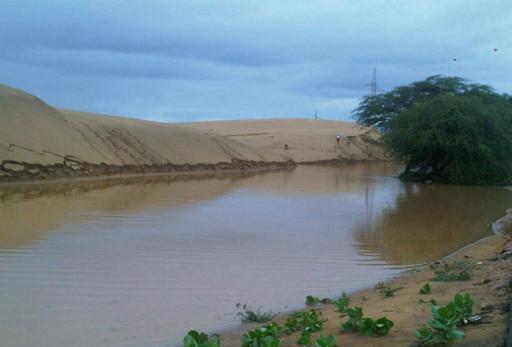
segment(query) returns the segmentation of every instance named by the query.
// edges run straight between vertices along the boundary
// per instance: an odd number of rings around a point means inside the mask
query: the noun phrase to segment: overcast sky
[[[142,1],[76,0],[47,1],[0,0],[0,82],[25,90],[56,106],[81,110],[164,121],[184,121],[245,118],[312,117],[316,109],[320,118],[348,120],[360,97],[368,93],[373,67],[377,69],[378,89],[385,90],[436,74],[454,75],[491,85],[499,92],[512,93],[512,1],[444,0],[399,1],[257,0],[224,1],[220,0],[146,0]]]

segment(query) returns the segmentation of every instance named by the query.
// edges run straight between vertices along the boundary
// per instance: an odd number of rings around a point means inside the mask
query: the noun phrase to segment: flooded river
[[[237,325],[235,303],[246,303],[276,312],[301,307],[307,294],[331,297],[371,285],[415,264],[423,263],[447,254],[490,233],[489,223],[501,216],[505,208],[512,206],[512,192],[499,188],[445,186],[403,183],[394,177],[400,168],[387,164],[360,164],[339,168],[301,166],[294,170],[262,173],[197,176],[185,178],[154,177],[29,185],[0,186],[0,345],[12,347],[158,347],[175,345],[190,328],[211,332]]]

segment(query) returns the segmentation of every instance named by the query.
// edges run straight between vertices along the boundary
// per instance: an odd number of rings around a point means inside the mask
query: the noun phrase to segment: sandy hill
[[[303,120],[296,119],[211,122],[180,124],[161,123],[54,108],[31,94],[0,84],[0,180],[20,179],[36,179],[67,176],[87,176],[122,173],[162,172],[221,169],[255,168],[284,165],[290,159],[300,162],[337,159],[348,159],[363,160],[384,158],[381,148],[376,145],[378,133],[347,122]],[[340,146],[335,145],[335,133],[343,135]],[[283,149],[286,143],[289,149]]]
[[[0,176],[6,177],[22,172],[37,172],[44,166],[65,164],[70,170],[83,171],[87,165],[120,166],[136,166],[141,167],[169,165],[185,165],[228,163],[233,160],[265,162],[276,161],[285,162],[284,158],[278,155],[257,150],[236,140],[213,134],[208,134],[184,126],[59,109],[50,106],[34,96],[0,84],[0,164]]]
[[[380,136],[375,130],[359,126],[350,122],[329,120],[289,119],[263,119],[261,120],[244,120],[183,123],[188,127],[212,134],[218,134],[238,141],[259,150],[263,150],[298,162],[309,162],[345,159],[360,160],[386,160],[385,151],[376,143]],[[336,134],[341,135],[340,144],[336,143]]]

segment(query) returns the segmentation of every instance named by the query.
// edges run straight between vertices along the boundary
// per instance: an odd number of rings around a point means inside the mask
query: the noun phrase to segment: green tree
[[[387,121],[384,141],[396,157],[408,163],[401,177],[405,179],[416,180],[430,179],[439,182],[459,184],[486,184],[503,185],[512,183],[512,104],[509,98],[492,93],[490,87],[478,87],[485,92],[443,93],[438,96],[425,98],[396,113]]]
[[[353,112],[353,116],[359,124],[376,127],[384,132],[388,132],[390,121],[400,113],[410,108],[414,103],[436,97],[444,94],[469,96],[476,95],[483,97],[491,96],[494,94],[492,88],[481,84],[469,83],[465,80],[459,77],[454,77],[435,75],[421,81],[415,82],[407,86],[401,86],[394,89],[392,91],[374,96],[367,96],[363,97],[358,107]]]

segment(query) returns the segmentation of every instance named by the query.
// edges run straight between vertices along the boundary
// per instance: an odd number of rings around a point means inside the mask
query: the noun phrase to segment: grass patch
[[[274,318],[275,314],[270,311],[262,311],[262,307],[254,308],[246,304],[237,303],[236,306],[240,311],[236,314],[241,320],[243,322],[265,322],[270,321]]]
[[[472,277],[473,265],[466,261],[459,261],[450,263],[443,261],[442,262],[431,265],[431,268],[435,275],[432,281],[452,282],[453,281],[469,281]]]

